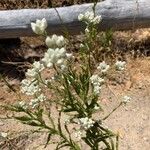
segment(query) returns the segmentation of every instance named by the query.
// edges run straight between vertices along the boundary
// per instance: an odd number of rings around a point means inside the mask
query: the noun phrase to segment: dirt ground
[[[137,60],[128,60],[128,68],[129,72],[126,73],[127,77],[123,82],[118,83],[114,80],[110,87],[111,91],[108,89],[103,90],[102,100],[102,104],[104,108],[106,114],[112,110],[118,104],[120,100],[123,95],[128,95],[132,98],[131,102],[127,105],[118,109],[113,115],[111,115],[109,119],[105,122],[107,126],[117,133],[118,131],[120,135],[120,150],[149,150],[150,146],[150,107],[149,109],[150,103],[150,76],[149,78],[150,70],[150,58],[140,58]],[[7,113],[1,110],[0,117],[0,131],[6,132],[10,135],[11,139],[5,142],[1,139],[0,140],[1,145],[1,149],[8,150],[12,147],[18,150],[36,150],[34,149],[42,150],[44,149],[43,145],[47,136],[44,132],[39,134],[35,133],[30,135],[29,133],[33,128],[23,125],[16,121],[11,119],[1,119],[5,118]],[[13,93],[9,91],[7,87],[1,83],[0,100],[0,104],[9,103],[7,102],[13,103],[17,101]],[[49,146],[45,149],[49,150],[53,150],[53,146]],[[115,96],[112,94],[115,93]]]

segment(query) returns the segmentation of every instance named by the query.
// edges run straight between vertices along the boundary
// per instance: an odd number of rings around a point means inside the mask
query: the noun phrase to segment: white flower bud
[[[81,140],[82,136],[82,132],[80,131],[76,131],[78,132],[75,132],[74,136],[75,134],[75,138],[78,138],[76,139]]]
[[[33,31],[34,32],[39,35],[40,35],[44,34],[45,30],[47,27],[47,22],[45,18],[41,19],[43,20],[38,20],[37,18],[36,23],[31,23],[31,27]]]
[[[84,48],[84,46],[81,42],[80,47],[80,48]]]
[[[36,79],[29,80],[25,79],[21,81],[21,92],[26,94],[27,95],[34,95],[36,93],[41,91],[41,88],[40,90],[38,83],[37,85],[37,81],[34,80]]]
[[[73,57],[74,56],[70,53],[66,53],[66,57],[69,59]]]
[[[94,125],[94,121],[90,118],[87,117],[83,118],[79,118],[79,120],[78,124],[82,126],[80,127],[86,130],[93,126]]]
[[[99,22],[103,19],[102,18],[101,16],[94,16],[94,13],[92,12],[87,11],[85,14],[79,14],[78,19],[79,21],[83,21],[87,24],[91,23],[95,25],[96,24],[101,23]]]
[[[124,61],[117,61],[115,64],[117,70],[121,71],[125,69],[126,62]]]
[[[64,60],[65,59],[60,59],[57,61],[57,65],[61,66],[63,64]]]
[[[46,45],[50,48],[54,46],[55,45],[55,41],[51,38],[48,36],[45,41]]]
[[[88,35],[90,31],[87,27],[85,30],[86,35],[87,33]]]
[[[84,19],[84,15],[83,14],[79,14],[78,19],[80,21],[82,21]]]
[[[59,47],[63,47],[66,43],[66,42],[63,36],[58,36],[58,38],[56,42],[56,45]]]
[[[96,105],[94,108],[95,110],[99,110],[100,108],[100,107]]]
[[[59,48],[63,47],[66,43],[66,39],[62,36],[58,36],[54,34],[52,37],[50,37],[48,36],[45,41],[47,46],[50,48],[55,48],[59,47]]]
[[[97,68],[99,70],[103,73],[107,72],[107,70],[111,67],[105,63],[105,61],[102,62],[102,64],[101,62]]]
[[[97,75],[92,75],[90,78],[92,85],[93,83],[94,88],[94,92],[95,94],[99,94],[101,89],[101,85],[102,85],[104,81],[105,80]]]
[[[101,16],[97,16],[91,21],[95,24],[99,24],[102,19],[102,17]]]
[[[127,96],[124,96],[122,102],[125,104],[131,101],[131,97]]]
[[[39,62],[40,61],[35,61],[33,64],[33,68],[32,69],[28,69],[26,73],[27,76],[32,77],[36,77],[38,74],[39,73],[44,69],[44,65]]]
[[[64,64],[66,56],[66,49],[64,48],[57,48],[55,49],[49,48],[47,52],[45,54],[43,59],[42,60],[46,67],[50,67],[50,69],[53,65],[54,64],[55,64],[60,67],[60,66]]]

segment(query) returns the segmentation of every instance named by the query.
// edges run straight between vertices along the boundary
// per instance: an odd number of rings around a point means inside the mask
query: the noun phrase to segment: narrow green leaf
[[[44,147],[45,148],[46,148],[48,144],[51,139],[52,133],[49,133],[47,139],[46,143]]]
[[[31,121],[33,119],[27,116],[22,116],[20,117],[13,117],[16,119],[20,121]]]
[[[27,122],[23,122],[21,123],[33,126],[41,127],[42,126],[38,123],[34,121],[29,121]]]

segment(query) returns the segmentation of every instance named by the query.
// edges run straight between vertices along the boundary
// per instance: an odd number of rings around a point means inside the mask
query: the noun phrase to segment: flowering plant
[[[116,108],[109,114],[103,118],[94,118],[95,113],[102,110],[101,105],[99,102],[99,96],[101,92],[101,89],[107,81],[107,75],[111,67],[104,61],[100,63],[96,68],[94,65],[94,59],[92,49],[92,44],[97,34],[97,25],[101,20],[101,16],[97,16],[92,12],[87,12],[84,14],[80,14],[78,18],[81,21],[85,22],[87,26],[85,30],[85,39],[80,48],[80,53],[79,66],[74,66],[75,62],[73,54],[67,53],[66,44],[69,42],[62,36],[53,35],[48,37],[46,31],[47,24],[46,19],[38,20],[34,23],[31,23],[32,31],[39,35],[42,35],[46,37],[45,41],[48,48],[47,52],[45,52],[44,57],[39,61],[35,61],[30,69],[27,70],[26,75],[26,79],[22,80],[21,85],[21,92],[28,96],[31,101],[21,101],[17,104],[6,107],[11,110],[23,114],[22,116],[15,116],[15,118],[25,124],[37,127],[41,130],[46,130],[48,137],[45,146],[51,142],[52,144],[53,142],[52,138],[54,135],[60,137],[56,143],[56,150],[60,149],[64,147],[68,147],[73,150],[81,150],[83,142],[93,150],[105,149],[110,150],[118,150],[118,135],[114,133],[103,125],[103,120],[107,119]],[[120,71],[124,70],[125,62],[117,61],[114,68]],[[121,101],[117,108],[123,104],[128,102],[130,98],[126,96],[124,101]],[[42,74],[50,70],[51,74],[46,77]],[[58,115],[54,117],[56,113]]]

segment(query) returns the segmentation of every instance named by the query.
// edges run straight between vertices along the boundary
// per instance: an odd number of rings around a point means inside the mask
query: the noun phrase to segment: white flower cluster
[[[54,67],[52,66],[55,65],[61,67],[65,67],[64,65],[66,61],[66,59],[72,57],[72,54],[70,54],[66,53],[66,49],[64,48],[59,48],[53,49],[49,48],[47,52],[45,54],[43,59],[42,60],[42,61],[46,67],[50,68]]]
[[[131,97],[127,96],[124,96],[122,102],[125,104],[131,101]]]
[[[41,91],[41,90],[38,83],[37,75],[44,69],[44,65],[38,61],[35,61],[33,64],[32,68],[27,70],[26,75],[27,77],[31,77],[30,78],[22,80],[21,85],[21,92],[27,95],[33,95]]]
[[[68,117],[67,120],[66,118],[64,122],[65,124],[66,125],[70,124],[70,119]]]
[[[45,41],[47,46],[50,48],[55,48],[59,47],[60,48],[64,46],[66,46],[64,45],[68,42],[67,41],[63,36],[58,36],[55,34],[53,35],[51,36],[53,37],[50,37],[48,36]]]
[[[36,61],[34,62],[32,67],[34,67],[32,69],[28,69],[26,73],[27,76],[32,77],[36,77],[39,73],[40,72],[44,69],[44,65],[39,62],[40,61]]]
[[[101,85],[104,83],[104,79],[100,77],[98,76],[100,75],[92,75],[90,78],[92,85],[93,83],[94,89],[95,94],[99,94],[101,89]]]
[[[81,140],[83,134],[80,130],[76,132],[75,133],[75,138],[78,138],[76,139]]]
[[[103,73],[106,73],[110,67],[110,66],[105,63],[105,61],[101,62],[97,68],[99,70]]]
[[[117,70],[121,71],[125,69],[126,62],[124,61],[117,61],[115,64]]]
[[[45,30],[47,27],[47,22],[45,18],[44,18],[41,20],[37,19],[36,22],[37,23],[31,23],[31,27],[33,31],[34,32],[39,35],[43,35],[45,31]]]
[[[34,79],[31,80],[25,79],[21,81],[21,92],[26,94],[27,95],[34,95],[34,94],[39,92],[42,90],[38,87],[40,86],[37,84],[38,81]]]
[[[86,117],[84,118],[79,118],[78,124],[81,125],[81,129],[82,127],[85,131],[86,130],[93,126],[95,122],[90,118]]]
[[[88,11],[84,14],[79,14],[78,19],[80,21],[82,21],[86,23],[86,24],[93,23],[94,25],[100,23],[100,22],[102,19],[102,17],[100,16],[95,16],[93,12],[90,12]]]
[[[53,67],[53,64],[55,64],[59,66],[59,65],[63,64],[65,56],[66,56],[66,52],[65,48],[58,49],[60,48],[53,49],[49,48],[47,52],[45,54],[43,60],[42,58],[42,62],[44,62],[44,65],[49,68]]]
[[[38,71],[40,71],[44,69],[44,68],[43,63],[45,65],[45,67],[51,68],[55,65],[61,68],[61,70],[67,69],[66,68],[66,64],[65,66],[66,58],[69,59],[72,57],[72,54],[67,53],[65,48],[63,47],[67,42],[67,40],[62,36],[58,36],[54,34],[50,37],[48,36],[45,41],[47,46],[49,47],[49,48],[45,54],[43,60],[42,58],[42,62],[43,64],[40,63],[39,62],[34,65],[33,69],[29,69],[26,74],[27,76],[34,77],[38,74]],[[47,22],[45,18],[41,19],[43,20],[37,20],[36,23],[31,23],[32,30],[37,34],[44,34],[45,30],[47,26]]]
[[[52,37],[47,37],[45,41],[46,43],[46,44],[49,48],[45,54],[43,59],[41,61],[35,61],[32,66],[32,68],[27,70],[26,75],[29,78],[22,80],[21,85],[21,92],[27,95],[33,95],[35,98],[30,101],[29,105],[33,107],[31,108],[35,108],[39,103],[44,101],[46,98],[42,93],[41,95],[40,80],[41,82],[40,74],[46,67],[50,68],[54,66],[54,65],[58,67],[63,71],[65,68],[66,70],[66,63],[68,59],[72,58],[72,54],[66,52],[66,50],[63,46],[67,43],[67,40],[62,36],[53,35]],[[34,32],[39,35],[43,35],[46,34],[47,22],[45,18],[41,19],[43,20],[36,20],[36,23],[31,23],[31,27],[33,31]],[[24,108],[28,108],[27,107],[26,103],[22,101],[22,102],[19,103],[20,106]],[[46,85],[47,84],[52,80],[45,80],[43,81]]]
[[[45,101],[46,99],[46,97],[42,94],[40,94],[37,98],[33,99],[32,98],[29,104],[32,108],[34,108],[40,104],[38,103]]]

